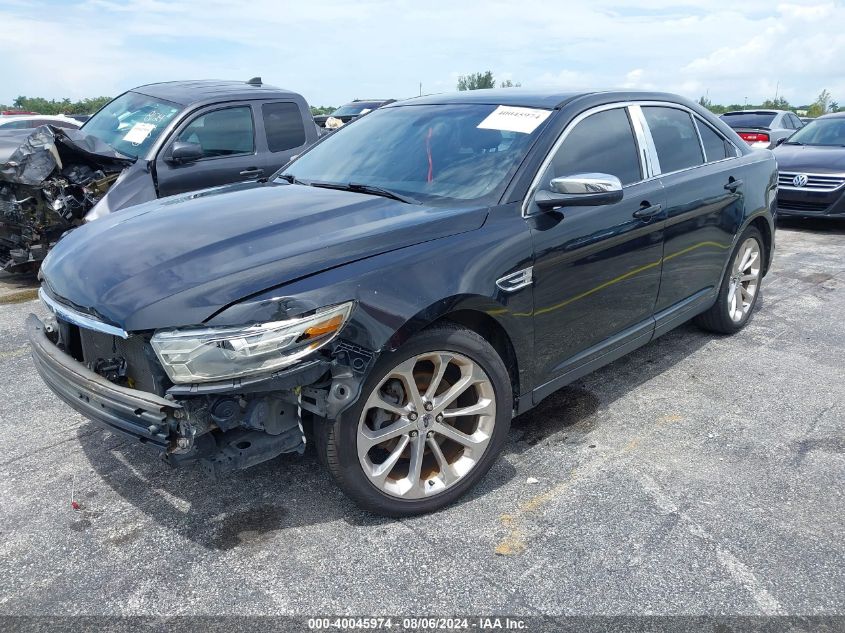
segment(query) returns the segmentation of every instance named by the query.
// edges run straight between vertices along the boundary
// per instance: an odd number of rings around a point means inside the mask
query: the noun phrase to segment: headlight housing
[[[193,383],[214,381],[272,372],[291,365],[335,338],[348,320],[354,302],[348,302],[320,310],[312,315],[288,320],[233,327],[175,329],[157,331],[151,339],[152,346],[169,378],[175,383]]]

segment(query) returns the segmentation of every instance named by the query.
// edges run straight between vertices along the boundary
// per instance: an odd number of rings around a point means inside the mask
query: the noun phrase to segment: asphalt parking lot
[[[430,516],[398,521],[365,515],[340,493],[310,450],[302,457],[288,455],[215,484],[193,470],[172,471],[145,449],[108,433],[70,410],[48,392],[33,369],[21,324],[29,311],[41,312],[31,284],[5,277],[0,284],[0,421],[0,615],[53,614],[411,614],[841,614],[845,609],[845,328],[845,225],[807,221],[781,226],[773,273],[766,279],[760,306],[749,327],[733,338],[714,337],[688,324],[556,394],[537,409],[515,420],[505,454],[478,488],[454,507]],[[71,488],[82,510],[70,509]]]

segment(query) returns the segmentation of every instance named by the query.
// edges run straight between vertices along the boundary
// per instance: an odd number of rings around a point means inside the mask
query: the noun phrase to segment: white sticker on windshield
[[[499,106],[479,124],[476,128],[525,133],[531,133],[542,123],[547,119],[551,112],[546,110],[531,108],[507,106]]]
[[[134,125],[123,138],[123,140],[130,143],[139,144],[145,141],[151,131],[155,129],[156,125],[151,123],[143,123],[139,122],[134,124]]]

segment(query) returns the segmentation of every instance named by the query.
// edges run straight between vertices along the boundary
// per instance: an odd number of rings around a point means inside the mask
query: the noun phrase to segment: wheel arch
[[[774,233],[771,225],[763,215],[758,215],[751,220],[747,225],[757,228],[760,232],[763,238],[766,256],[764,260],[764,267],[763,274],[765,275],[768,271],[773,257]]]
[[[501,315],[509,315],[508,309],[488,298],[477,296],[454,297],[451,301],[442,301],[421,311],[402,325],[390,339],[389,348],[396,349],[416,333],[435,325],[447,322],[458,324],[480,335],[496,350],[506,367],[510,377],[513,391],[514,403],[518,397],[525,382],[526,361],[520,360],[516,345],[507,324],[507,317],[502,320]]]

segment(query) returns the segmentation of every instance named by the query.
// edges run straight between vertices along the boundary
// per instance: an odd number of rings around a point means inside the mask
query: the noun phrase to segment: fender
[[[519,390],[524,393],[532,388],[533,328],[525,323],[533,314],[533,290],[530,284],[508,293],[495,283],[502,277],[533,265],[533,252],[530,233],[519,212],[519,204],[508,204],[492,208],[483,226],[471,232],[472,240],[464,233],[402,248],[325,271],[255,296],[229,307],[207,321],[207,325],[233,325],[251,321],[291,318],[327,305],[353,300],[357,304],[335,347],[344,346],[371,357],[370,368],[379,354],[395,349],[410,336],[434,322],[456,312],[475,312],[491,318],[507,335],[516,358]]]

